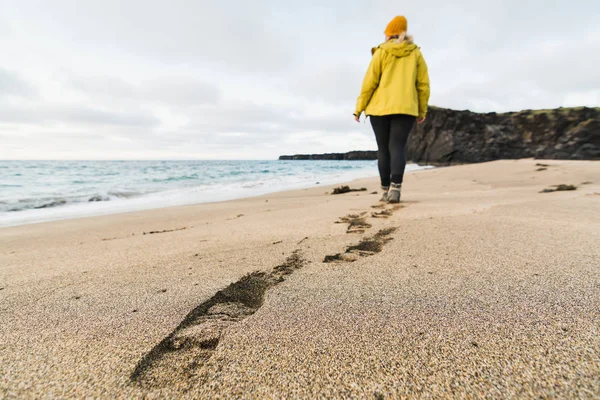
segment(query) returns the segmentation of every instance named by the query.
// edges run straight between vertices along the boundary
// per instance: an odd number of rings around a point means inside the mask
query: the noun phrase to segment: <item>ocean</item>
[[[345,182],[359,178],[378,176],[376,161],[272,161],[0,161],[0,226],[9,226],[55,220],[181,205],[221,201],[260,195],[272,192]],[[409,163],[406,172],[427,168]]]

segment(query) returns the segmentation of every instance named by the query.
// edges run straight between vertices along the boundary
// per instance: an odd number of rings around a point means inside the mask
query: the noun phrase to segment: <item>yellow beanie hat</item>
[[[395,36],[407,32],[407,19],[403,16],[397,16],[390,21],[386,28],[384,32],[386,36]]]

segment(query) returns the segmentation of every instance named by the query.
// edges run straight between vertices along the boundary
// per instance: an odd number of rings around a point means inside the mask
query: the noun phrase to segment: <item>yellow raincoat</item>
[[[430,91],[429,80],[427,66],[419,48],[407,40],[399,43],[392,39],[372,50],[373,57],[364,79],[360,95],[357,101],[355,115],[359,117],[363,111],[367,115],[378,116],[396,114],[404,114],[416,116],[422,118],[426,116]]]

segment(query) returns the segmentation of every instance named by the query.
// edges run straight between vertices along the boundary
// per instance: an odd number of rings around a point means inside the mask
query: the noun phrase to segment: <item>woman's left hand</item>
[[[354,118],[356,122],[360,122],[360,116],[354,115]]]

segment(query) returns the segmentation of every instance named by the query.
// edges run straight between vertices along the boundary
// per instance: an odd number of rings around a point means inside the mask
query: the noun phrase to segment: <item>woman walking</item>
[[[400,202],[401,189],[406,163],[405,145],[415,120],[420,124],[425,120],[430,92],[429,80],[427,66],[419,48],[413,42],[412,37],[407,35],[407,21],[405,17],[397,16],[385,28],[386,42],[372,49],[372,59],[364,79],[354,115],[357,122],[363,112],[370,118],[378,147],[378,165],[383,193],[382,201],[396,203]]]

